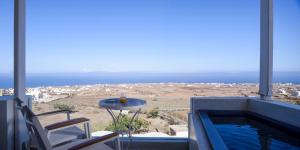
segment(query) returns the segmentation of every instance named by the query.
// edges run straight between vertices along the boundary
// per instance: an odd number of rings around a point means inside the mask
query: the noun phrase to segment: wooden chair
[[[39,121],[38,116],[33,113],[21,100],[17,99],[16,98],[17,105],[23,115],[25,119],[27,128],[30,134],[31,140],[29,145],[30,149],[47,150],[100,150],[98,149],[105,150],[112,150],[112,148],[103,143],[109,141],[116,140],[116,144],[115,149],[120,149],[119,133],[113,133],[103,136],[94,138],[80,139],[74,140],[71,142],[59,145],[60,146],[55,146],[55,147],[51,145],[47,136],[47,131],[55,130],[61,128],[66,128],[72,126],[72,125],[84,122],[88,122],[88,119],[84,118],[71,119],[66,121],[56,123],[46,127],[46,133]]]
[[[59,122],[45,126],[45,131],[52,147],[63,144],[69,142],[73,140],[80,139],[90,138],[90,134],[89,119],[85,118],[79,118],[71,119],[69,114],[75,111],[65,110],[56,110],[58,111],[53,111],[35,115],[36,117],[54,115],[61,113],[66,113],[67,117],[66,121]],[[83,130],[77,126],[81,124],[83,124],[84,130]]]

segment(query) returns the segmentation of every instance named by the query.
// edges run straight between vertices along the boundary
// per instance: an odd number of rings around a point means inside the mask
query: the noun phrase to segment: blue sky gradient
[[[254,72],[259,71],[259,0],[125,0],[108,1],[92,0],[42,0],[38,1],[27,0],[27,73],[87,72],[101,71],[116,72],[215,72]],[[274,0],[274,71],[300,71],[300,0]],[[0,73],[11,73],[13,69],[12,59],[13,55],[13,3],[9,0],[1,0],[0,5]]]

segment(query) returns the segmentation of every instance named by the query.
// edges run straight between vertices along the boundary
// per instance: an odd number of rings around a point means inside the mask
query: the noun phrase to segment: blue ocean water
[[[76,73],[54,74],[28,74],[26,78],[26,87],[51,86],[78,85],[95,84],[108,84],[131,83],[159,83],[163,82],[186,83],[259,83],[259,73],[248,72],[246,73]],[[273,79],[275,83],[291,83],[300,84],[300,72],[284,72],[280,73],[274,73],[274,79]],[[13,76],[6,74],[0,74],[0,88],[9,88],[13,87]]]

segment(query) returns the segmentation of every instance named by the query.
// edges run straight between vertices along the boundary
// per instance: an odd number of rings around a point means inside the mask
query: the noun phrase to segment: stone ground
[[[79,111],[70,115],[72,118],[81,117],[88,117],[91,121],[92,131],[104,130],[105,127],[111,122],[111,118],[105,109],[100,109],[98,106],[98,100],[113,97],[120,97],[120,94],[125,92],[127,97],[131,97],[145,99],[147,102],[147,106],[143,108],[142,113],[139,117],[145,119],[151,123],[148,131],[158,131],[168,133],[170,124],[186,124],[189,105],[189,98],[193,96],[257,96],[258,86],[257,84],[178,84],[169,83],[167,84],[133,84],[111,85],[98,85],[76,93],[70,97],[45,103],[33,103],[33,109],[36,114],[53,110],[57,110],[53,106],[58,103],[66,104],[71,106],[75,106],[76,111]],[[40,117],[42,124],[46,125],[67,119],[65,114],[60,114],[58,115]],[[154,109],[158,109],[160,117],[155,118],[147,118],[147,113]],[[294,103],[297,100],[289,99],[283,96],[277,95],[277,99]],[[274,89],[279,88],[275,86]]]

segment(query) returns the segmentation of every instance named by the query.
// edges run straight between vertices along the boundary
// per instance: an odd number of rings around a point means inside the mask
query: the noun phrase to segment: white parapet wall
[[[208,146],[207,137],[201,122],[197,113],[200,111],[246,111],[260,115],[261,117],[265,117],[272,120],[291,127],[295,127],[296,130],[300,129],[300,105],[296,105],[288,103],[278,101],[274,100],[261,100],[260,98],[252,97],[191,97],[190,108],[191,106],[191,112],[189,115],[189,130],[190,150],[199,149],[205,147],[207,147],[203,149],[209,149]]]
[[[200,118],[196,115],[194,115],[191,113],[189,113],[189,135],[189,150],[199,150],[197,149],[209,150],[211,149],[209,141],[205,133],[205,130],[203,126],[200,122]]]
[[[264,101],[257,99],[249,99],[248,101],[247,110],[258,114],[272,119],[295,127],[300,128],[300,105],[297,105],[279,101],[273,100],[268,101]]]
[[[24,143],[28,141],[29,140],[29,136],[24,118],[20,111],[17,112],[20,114],[16,115],[14,114],[14,110],[15,106],[14,101],[14,96],[10,95],[11,96],[0,96],[0,150],[9,150],[14,149],[14,137],[15,131],[16,131],[14,127],[18,127],[19,135],[20,138],[22,143]],[[31,107],[31,97],[27,95],[25,100],[26,100],[25,105],[26,103],[30,109]],[[19,125],[13,124],[15,123],[14,121],[16,116],[20,117],[19,118]]]
[[[209,110],[218,110],[241,111],[247,111],[255,113],[260,115],[266,117],[300,128],[300,105],[297,105],[279,101],[277,100],[262,100],[258,98],[244,97],[192,97],[191,100],[191,112],[195,113],[202,110],[202,111]]]
[[[13,110],[14,105],[13,101],[13,97],[9,96],[0,96],[0,149],[3,150],[10,150],[14,149],[13,144],[14,146],[14,108]]]
[[[190,104],[191,106],[191,112],[195,113],[200,110],[246,110],[247,108],[247,102],[248,98],[246,97],[192,97],[191,100]]]

